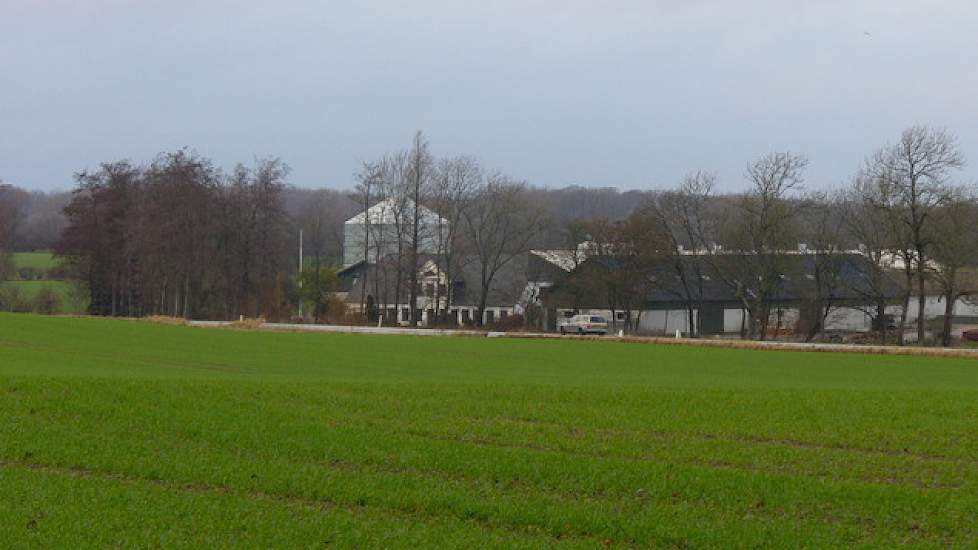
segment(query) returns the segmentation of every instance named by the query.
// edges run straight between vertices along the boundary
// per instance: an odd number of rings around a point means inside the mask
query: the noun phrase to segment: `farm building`
[[[399,244],[403,246],[410,240],[414,213],[414,203],[408,199],[399,200],[386,199],[369,208],[366,213],[361,213],[344,222],[344,246],[343,250],[344,268],[365,260],[374,264],[380,259],[397,253]],[[423,206],[418,206],[418,212],[420,219],[420,235],[419,252],[433,254],[439,251],[439,229],[446,227],[448,222],[431,210]],[[369,254],[365,254],[364,247],[369,248]]]
[[[548,328],[554,328],[561,318],[572,316],[575,312],[599,314],[607,317],[622,328],[630,321],[636,332],[650,334],[691,333],[691,323],[699,324],[703,334],[741,334],[750,320],[743,299],[754,300],[759,289],[742,275],[743,265],[753,260],[743,254],[726,254],[706,262],[691,255],[684,257],[682,269],[671,263],[658,265],[647,271],[637,296],[627,303],[619,296],[602,288],[608,274],[622,268],[615,257],[592,256],[568,271],[544,292]],[[776,332],[794,332],[811,316],[828,314],[823,322],[826,330],[853,331],[870,331],[881,307],[889,315],[898,309],[897,302],[901,289],[896,279],[887,274],[874,285],[870,283],[873,271],[872,266],[864,256],[850,253],[832,256],[831,281],[815,268],[825,271],[825,264],[816,264],[817,255],[801,253],[783,256],[784,269],[776,285],[768,285],[766,302],[770,310],[769,326]],[[693,304],[692,319],[688,308],[689,301]]]
[[[481,269],[477,258],[469,256],[458,258],[450,279],[444,268],[439,266],[436,255],[426,254],[420,258],[418,307],[417,316],[424,326],[439,324],[463,326],[476,323],[481,293]],[[411,319],[408,289],[409,275],[398,271],[395,261],[383,261],[367,264],[361,261],[346,267],[339,272],[342,294],[349,310],[359,311],[362,303],[365,308],[383,316],[386,323],[406,323]],[[525,257],[517,257],[497,272],[488,291],[482,322],[490,325],[515,313],[520,313],[527,299],[527,262]]]

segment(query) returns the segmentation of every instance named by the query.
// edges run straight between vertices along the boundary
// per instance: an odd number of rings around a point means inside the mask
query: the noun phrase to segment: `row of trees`
[[[471,157],[434,159],[422,134],[418,133],[410,149],[396,152],[364,165],[355,192],[345,195],[327,190],[302,193],[286,185],[287,166],[277,159],[259,160],[251,168],[240,164],[227,174],[193,151],[164,152],[144,167],[124,161],[103,164],[96,170],[76,174],[76,187],[64,211],[66,226],[54,249],[64,259],[68,276],[83,281],[90,293],[90,312],[99,315],[167,315],[191,318],[290,317],[300,302],[309,305],[306,313],[317,319],[338,318],[333,292],[338,284],[335,272],[343,236],[342,220],[354,213],[386,200],[394,205],[395,235],[367,230],[363,249],[384,251],[377,270],[394,282],[393,304],[405,298],[414,312],[422,289],[418,279],[423,259],[431,257],[451,280],[463,268],[478,265],[480,309],[484,308],[499,271],[528,251],[531,241],[540,235],[546,219],[544,209],[533,201],[525,182],[483,170]],[[295,246],[301,231],[306,267],[298,274]],[[434,289],[447,297],[434,303],[450,303],[451,285]],[[440,212],[442,216],[425,216],[427,207]],[[436,243],[434,251],[422,243]]]
[[[314,227],[320,227],[320,255],[325,263],[331,265],[342,260],[343,223],[363,208],[348,191],[340,188],[289,186],[283,190],[284,208],[296,225],[305,229],[309,254],[313,255],[312,240],[316,235]],[[615,188],[570,186],[562,188],[544,188],[529,186],[527,192],[532,202],[546,205],[548,213],[555,222],[543,231],[540,237],[544,247],[553,248],[561,245],[563,238],[560,221],[602,218],[621,219],[628,216],[651,192],[634,190],[622,191]],[[73,197],[71,191],[48,190],[28,190],[0,182],[6,191],[2,196],[3,208],[16,203],[17,222],[15,229],[6,246],[15,251],[36,251],[52,249],[59,239],[67,223],[63,210]]]
[[[85,281],[90,292],[90,312],[99,315],[165,315],[210,318],[233,318],[239,315],[279,316],[290,308],[289,294],[292,284],[286,267],[292,257],[289,221],[283,209],[284,180],[289,168],[276,158],[257,161],[252,168],[239,165],[225,175],[211,161],[187,150],[159,155],[149,166],[137,166],[125,161],[102,164],[98,170],[76,175],[77,187],[65,211],[68,224],[56,248],[75,278]]]
[[[886,307],[892,303],[893,273],[902,275],[896,338],[902,344],[911,309],[911,297],[917,295],[917,341],[926,340],[925,297],[937,287],[945,306],[942,342],[949,344],[955,303],[978,292],[974,268],[978,267],[978,202],[974,185],[954,182],[953,177],[965,162],[954,137],[942,129],[914,126],[904,131],[899,140],[870,155],[849,184],[833,192],[805,192],[803,185],[807,158],[791,153],[772,153],[750,164],[746,173],[749,190],[735,195],[718,195],[716,175],[702,171],[689,174],[676,189],[651,195],[623,221],[594,220],[568,224],[566,231],[571,245],[589,238],[589,256],[615,258],[615,269],[597,269],[592,279],[578,282],[568,290],[573,294],[603,289],[610,308],[627,311],[629,320],[635,303],[641,303],[650,287],[664,283],[648,279],[653,266],[669,265],[676,280],[668,285],[686,307],[694,336],[702,330],[702,318],[693,313],[703,310],[704,284],[713,276],[733,292],[746,315],[745,337],[768,338],[772,309],[777,308],[785,277],[797,268],[800,243],[811,259],[806,338],[811,339],[821,332],[831,312],[840,305],[843,262],[839,262],[840,252],[858,250],[868,261],[862,264],[864,279],[844,290],[861,295],[859,300],[877,320],[882,340],[887,340]]]

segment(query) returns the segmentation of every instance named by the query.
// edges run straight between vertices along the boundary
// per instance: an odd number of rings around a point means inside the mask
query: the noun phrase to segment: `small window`
[[[593,323],[605,323],[606,321],[603,317],[597,316],[594,316],[590,317],[590,322]]]
[[[625,312],[616,312],[616,319],[619,320],[624,320],[625,318]]]

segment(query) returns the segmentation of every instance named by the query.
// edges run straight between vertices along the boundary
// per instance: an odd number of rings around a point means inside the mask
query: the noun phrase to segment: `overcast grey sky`
[[[700,168],[718,171],[725,190],[741,189],[746,162],[772,150],[790,150],[810,156],[809,186],[835,185],[849,176],[864,156],[914,122],[950,127],[971,162],[962,177],[975,178],[978,157],[978,3],[966,0],[780,1],[651,0],[610,2],[509,0],[488,2],[264,1],[0,0],[0,179],[35,189],[69,188],[73,172],[113,159],[149,160],[156,152],[189,146],[225,165],[277,154],[294,168],[290,181],[301,186],[347,187],[360,162],[408,145],[415,128],[425,131],[436,154],[468,153],[497,168],[535,184],[659,188],[673,185],[685,172]]]

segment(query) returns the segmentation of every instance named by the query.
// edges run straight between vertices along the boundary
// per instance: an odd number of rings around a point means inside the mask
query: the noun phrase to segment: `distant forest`
[[[554,222],[553,228],[541,236],[541,242],[553,247],[563,246],[565,241],[559,220],[585,220],[598,219],[621,220],[627,218],[652,191],[622,191],[612,187],[569,186],[551,189],[530,187],[530,193],[547,206]],[[64,209],[71,201],[72,191],[33,191],[9,185],[3,191],[10,203],[17,205],[17,214],[5,219],[12,227],[7,249],[16,252],[27,252],[53,249],[67,225]],[[292,233],[296,234],[304,219],[308,221],[311,210],[320,210],[326,238],[320,251],[325,264],[336,265],[342,261],[343,222],[360,212],[354,192],[326,187],[312,188],[288,184],[281,190],[284,209]]]

